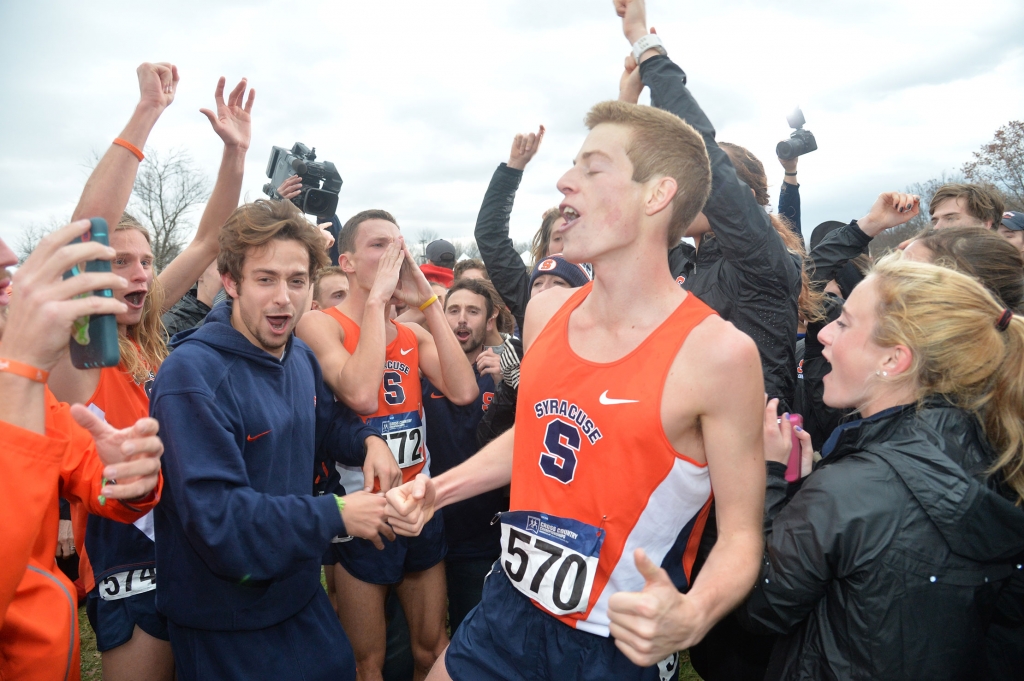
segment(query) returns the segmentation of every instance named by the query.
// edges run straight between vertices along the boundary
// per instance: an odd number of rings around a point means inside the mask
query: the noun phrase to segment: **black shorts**
[[[453,681],[504,681],[534,679],[549,679],[553,681],[668,681],[678,679],[679,654],[674,654],[654,666],[643,668],[634,664],[617,649],[613,638],[596,635],[571,627],[543,611],[515,589],[497,561],[485,579],[482,599],[455,631],[444,658],[446,669]]]
[[[87,613],[89,621],[96,634],[97,649],[101,652],[106,652],[126,643],[132,638],[136,624],[148,635],[161,640],[170,641],[169,637],[166,618],[156,610],[156,589],[118,600],[103,600],[95,588],[87,597]]]
[[[379,550],[368,540],[355,538],[339,543],[332,543],[322,563],[327,564],[339,563],[352,575],[363,582],[382,585],[398,584],[406,573],[424,571],[440,563],[447,553],[447,544],[444,533],[443,514],[437,513],[425,524],[421,533],[415,537],[397,536],[395,541],[384,540],[384,550]]]

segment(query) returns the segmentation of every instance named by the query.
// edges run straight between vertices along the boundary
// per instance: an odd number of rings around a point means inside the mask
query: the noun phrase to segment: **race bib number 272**
[[[587,611],[604,536],[603,530],[578,521],[530,511],[514,511],[501,514],[502,546],[501,564],[512,584],[526,596],[536,601],[553,614],[560,615]]]

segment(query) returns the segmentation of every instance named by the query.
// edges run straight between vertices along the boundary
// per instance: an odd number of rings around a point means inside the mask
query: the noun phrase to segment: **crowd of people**
[[[193,241],[158,273],[148,229],[125,211],[149,134],[176,94],[178,70],[166,62],[139,66],[140,102],[85,184],[71,223],[45,237],[12,276],[15,254],[0,240],[0,506],[7,509],[0,574],[0,679],[76,679],[79,674],[78,606],[85,605],[106,681],[196,679],[677,679],[683,650],[703,679],[1020,679],[1024,667],[1024,213],[1007,210],[992,187],[948,183],[927,202],[932,226],[879,259],[868,255],[871,239],[920,215],[920,196],[882,192],[859,220],[822,223],[804,244],[797,159],[785,159],[778,209],[769,207],[767,171],[749,149],[717,140],[715,130],[647,20],[643,0],[613,0],[629,46],[617,101],[599,102],[585,115],[588,134],[572,166],[556,183],[560,204],[543,213],[526,266],[508,232],[518,186],[547,131],[517,135],[486,189],[474,232],[481,258],[457,260],[451,243],[434,241],[418,265],[395,216],[382,208],[311,222],[294,204],[302,178],[282,183],[278,199],[239,204],[255,94],[244,79],[226,96],[222,77],[206,116],[224,148],[217,180]],[[118,366],[79,369],[67,349],[74,328],[93,315],[114,315],[118,331]],[[95,216],[110,224],[109,247],[89,237]],[[88,261],[110,261],[110,272],[64,273]],[[636,104],[646,86],[652,106]]]

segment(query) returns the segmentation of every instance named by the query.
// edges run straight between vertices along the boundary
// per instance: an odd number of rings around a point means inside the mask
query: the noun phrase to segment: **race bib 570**
[[[512,584],[526,596],[536,601],[553,614],[560,615],[587,611],[604,536],[603,530],[581,522],[532,511],[515,511],[501,514],[502,546],[501,564]]]

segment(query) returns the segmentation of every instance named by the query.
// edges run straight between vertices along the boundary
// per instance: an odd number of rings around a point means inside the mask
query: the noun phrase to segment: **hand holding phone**
[[[114,314],[84,315],[73,321],[70,344],[70,354],[73,365],[80,369],[87,369],[117,366],[120,360],[117,323]],[[72,240],[72,244],[90,241],[109,247],[108,228],[104,218],[91,218],[89,231]],[[111,266],[109,260],[95,259],[86,263],[84,272],[111,273]],[[109,299],[113,297],[111,288],[82,292],[77,298],[86,298],[90,296],[98,296]],[[65,280],[82,274],[78,265],[74,265],[64,275]]]
[[[84,241],[78,238],[91,230],[90,221],[81,219],[44,237],[30,256],[13,276],[14,293],[8,311],[8,317],[0,347],[0,357],[20,362],[45,371],[51,370],[67,349],[74,321],[85,316],[109,315],[114,324],[114,342],[116,347],[116,322],[112,316],[127,311],[125,304],[111,297],[88,295],[93,291],[127,286],[126,280],[110,272],[87,271],[69,281],[61,276],[77,263],[100,260],[109,262],[114,256],[114,251],[102,243],[89,239]]]

